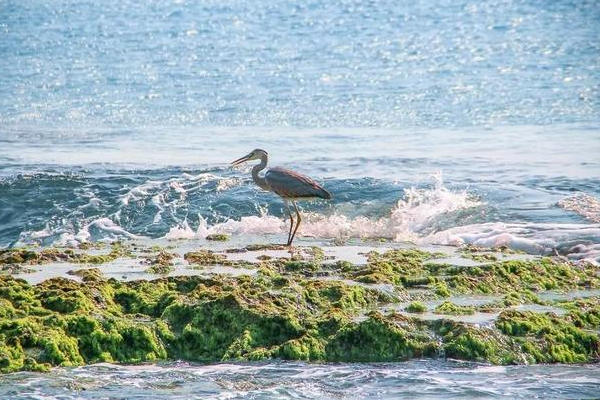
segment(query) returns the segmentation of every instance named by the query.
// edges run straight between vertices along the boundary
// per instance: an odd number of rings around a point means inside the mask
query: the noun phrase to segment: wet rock
[[[209,241],[226,241],[230,239],[229,235],[225,234],[208,234],[205,239]]]
[[[523,261],[498,261],[476,268],[430,263],[438,255],[418,250],[393,250],[382,254],[370,252],[367,265],[355,265],[345,262],[323,264],[323,251],[296,249],[300,258],[264,259],[253,265],[257,274],[234,277],[225,275],[164,277],[156,280],[124,282],[104,278],[101,267],[70,271],[82,281],[55,277],[34,286],[9,276],[0,276],[0,372],[27,370],[43,371],[55,365],[67,366],[98,362],[134,363],[159,360],[178,359],[203,361],[285,359],[297,360],[354,362],[397,361],[420,357],[445,357],[502,364],[542,362],[595,362],[599,357],[600,301],[597,297],[564,301],[552,305],[565,310],[565,315],[542,312],[518,311],[509,308],[522,304],[542,303],[537,294],[547,288],[566,290],[600,286],[597,266],[585,265],[577,266],[547,258]],[[500,314],[493,325],[484,327],[452,320],[444,315],[472,314],[476,307],[459,305],[454,298],[460,294],[495,293],[494,302],[477,307],[494,309]],[[2,252],[5,259],[36,263],[51,259],[90,260],[85,254],[55,250],[20,250]],[[420,313],[428,309],[422,302],[451,295],[453,299],[438,306],[439,319],[381,311],[401,297],[411,302],[405,310]],[[228,260],[225,254],[202,249],[184,254],[191,266],[227,265],[242,266],[248,262]],[[163,249],[144,256],[151,265],[170,267],[175,256]],[[109,257],[129,256],[127,246],[111,246]],[[329,280],[319,278],[318,273],[327,273]],[[382,282],[392,290],[381,290]]]
[[[435,308],[435,312],[439,314],[456,315],[472,315],[474,312],[474,308],[469,306],[460,306],[448,301],[446,301]]]
[[[422,313],[427,311],[427,306],[420,302],[416,301],[411,303],[405,308],[405,311],[413,313]]]

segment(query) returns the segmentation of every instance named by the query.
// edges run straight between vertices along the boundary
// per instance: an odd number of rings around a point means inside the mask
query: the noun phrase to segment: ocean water
[[[14,399],[150,399],[318,399],[366,398],[389,399],[407,398],[424,399],[437,398],[460,399],[522,399],[541,398],[548,399],[597,398],[600,381],[600,368],[594,365],[577,367],[556,365],[498,367],[471,363],[416,360],[408,362],[388,364],[311,364],[284,362],[261,364],[231,364],[203,365],[183,363],[156,365],[128,366],[98,365],[76,368],[62,369],[50,374],[24,372],[0,377],[0,397]]]
[[[81,241],[126,238],[200,238],[213,231],[245,235],[279,234],[285,231],[282,203],[274,195],[257,190],[249,179],[249,168],[231,169],[227,163],[260,146],[271,153],[271,165],[283,165],[317,178],[334,194],[333,202],[304,205],[309,215],[299,233],[305,237],[354,239],[385,238],[422,244],[451,244],[504,245],[536,254],[562,254],[574,259],[600,259],[600,10],[595,1],[415,1],[405,2],[313,1],[309,2],[171,1],[4,1],[0,3],[0,242],[0,247],[28,244],[76,244]]]
[[[336,1],[148,1],[0,0],[0,248],[24,245],[75,245],[82,242],[133,238],[199,240],[213,232],[228,232],[239,242],[255,240],[282,241],[286,233],[283,204],[275,195],[258,190],[250,179],[250,166],[231,168],[228,163],[257,147],[270,153],[270,165],[287,166],[317,179],[334,195],[333,201],[302,204],[305,216],[298,240],[360,242],[382,238],[417,244],[504,246],[534,254],[558,254],[574,261],[600,262],[600,7],[597,1],[490,0]],[[317,366],[273,364],[252,367],[237,378],[238,366],[206,373],[204,367],[174,365],[147,369],[96,367],[57,371],[50,375],[20,374],[3,377],[2,395],[14,398],[26,388],[37,391],[22,398],[118,396],[108,380],[118,375],[157,382],[156,398],[172,385],[181,399],[191,390],[218,398],[230,388],[241,398],[248,382],[241,389],[217,383],[231,379],[258,380],[259,397],[351,397],[359,388],[364,397],[410,395],[418,387],[423,397],[530,397],[599,397],[596,367],[517,367],[498,370],[431,361],[387,366]],[[92,391],[64,394],[60,384],[89,377],[105,382]]]
[[[53,130],[44,133],[26,130],[5,130],[0,156],[0,246],[72,244],[88,241],[141,238],[201,239],[210,233],[226,232],[243,241],[244,234],[250,240],[265,235],[276,241],[287,233],[283,202],[275,195],[259,190],[250,179],[249,166],[231,168],[229,162],[260,146],[270,151],[272,165],[284,165],[319,179],[334,196],[332,201],[301,204],[306,214],[299,235],[325,241],[338,240],[356,241],[382,238],[421,245],[470,243],[485,247],[506,246],[533,254],[560,254],[575,260],[600,261],[600,131],[589,125],[572,125],[397,129],[369,128],[208,127],[115,129]]]
[[[352,126],[433,126],[437,127],[500,124],[549,124],[596,121],[600,107],[599,44],[600,10],[595,0],[500,0],[325,1],[153,0],[107,0],[100,2],[88,0],[3,0],[0,4],[0,92],[0,123],[21,125],[98,126],[182,125],[231,126],[237,125],[327,127]]]

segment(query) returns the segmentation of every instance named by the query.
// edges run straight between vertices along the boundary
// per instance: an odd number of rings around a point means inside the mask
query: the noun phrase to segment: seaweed
[[[358,362],[396,361],[422,357],[445,357],[501,364],[541,362],[594,362],[600,357],[600,301],[597,297],[555,303],[566,310],[566,315],[515,311],[507,308],[524,303],[543,303],[537,295],[541,290],[599,287],[598,267],[586,264],[576,265],[549,258],[520,261],[496,261],[481,267],[469,268],[429,262],[440,255],[417,250],[393,250],[382,254],[370,252],[365,266],[342,262],[323,264],[323,252],[310,248],[307,259],[262,259],[254,276],[181,276],[126,282],[105,278],[100,267],[80,269],[68,272],[79,279],[56,278],[34,285],[10,276],[0,276],[0,373],[24,370],[46,371],[53,366],[71,366],[99,362],[139,363],[148,361],[182,359],[206,362],[275,359]],[[471,314],[477,307],[462,306],[446,301],[434,310],[441,315],[437,320],[422,319],[419,315],[380,312],[399,298],[412,300],[404,310],[413,313],[426,312],[428,307],[416,300],[443,298],[460,293],[496,293],[505,296],[499,301],[479,307],[501,310],[493,326],[484,327],[451,320],[443,316]],[[20,250],[2,252],[3,260],[36,263],[65,257],[72,262],[89,258],[74,252]],[[186,253],[185,258],[193,266],[220,264],[238,266],[247,264],[228,260],[224,254],[201,250]],[[174,255],[158,247],[144,256],[151,267],[171,268]],[[111,246],[111,257],[130,256],[129,247],[120,244]],[[351,280],[319,280],[317,274],[340,275]],[[393,293],[364,283],[386,283],[394,285]],[[407,289],[416,287],[420,296],[412,297]]]

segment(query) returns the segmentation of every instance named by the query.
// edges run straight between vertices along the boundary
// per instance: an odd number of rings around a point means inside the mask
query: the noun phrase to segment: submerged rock
[[[147,258],[146,263],[151,265],[144,271],[151,274],[165,275],[169,273],[174,270],[173,262],[175,255],[161,249],[155,256]]]
[[[205,239],[209,241],[226,241],[230,239],[229,235],[225,234],[208,234]]]
[[[458,315],[470,315],[474,313],[474,308],[469,306],[460,306],[448,301],[446,301],[435,308],[435,312],[439,314]]]
[[[93,254],[82,252],[77,252],[70,248],[48,248],[37,251],[27,248],[20,248],[0,249],[0,265],[7,264],[24,264],[33,265],[44,264],[52,262],[66,262],[86,264],[100,264],[109,262],[121,257],[126,257],[132,254],[129,247],[118,242],[112,244],[110,252],[103,254]],[[83,250],[88,250],[85,246]]]
[[[411,302],[405,309],[405,311],[413,313],[423,313],[427,311],[428,309],[426,305],[421,302],[417,301],[413,302]]]

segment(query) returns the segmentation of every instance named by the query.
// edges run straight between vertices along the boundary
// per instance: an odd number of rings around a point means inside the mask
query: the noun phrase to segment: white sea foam
[[[421,231],[427,229],[436,218],[460,210],[472,208],[481,205],[479,201],[465,191],[451,191],[444,186],[440,174],[433,175],[434,184],[432,189],[422,189],[410,188],[405,190],[405,195],[392,209],[390,215],[381,218],[373,219],[362,216],[352,218],[338,213],[327,215],[316,213],[305,213],[299,229],[299,235],[323,238],[371,238],[384,237],[400,241],[415,241],[419,239]],[[259,216],[253,216],[243,217],[239,220],[230,220],[210,226],[202,221],[195,232],[186,221],[171,229],[164,238],[176,239],[204,237],[211,233],[250,234],[263,234],[280,233],[286,231],[288,222],[279,218],[264,213]]]
[[[322,238],[386,238],[401,242],[410,242],[420,245],[440,244],[457,246],[471,244],[482,247],[498,247],[503,246],[533,254],[562,254],[573,260],[600,262],[600,224],[508,223],[494,222],[456,226],[457,217],[479,212],[483,203],[466,191],[453,191],[444,186],[440,174],[435,174],[432,187],[424,189],[412,188],[405,189],[402,197],[385,216],[374,218],[363,216],[350,217],[341,212],[334,212],[327,215],[314,212],[303,213],[303,221],[298,232],[299,236]],[[79,227],[67,221],[46,225],[44,229],[22,233],[18,244],[49,242],[67,245],[93,240],[120,238],[140,238],[120,225],[122,212],[134,202],[144,201],[156,209],[152,224],[164,223],[163,214],[168,211],[171,218],[177,208],[187,206],[187,196],[201,190],[212,192],[238,184],[239,180],[220,177],[210,173],[202,173],[197,175],[186,174],[163,181],[148,181],[129,190],[121,199],[122,206],[110,216],[80,222]],[[170,239],[189,239],[204,238],[211,233],[225,233],[237,235],[287,234],[289,220],[270,215],[264,210],[257,216],[246,216],[209,225],[200,215],[198,226],[191,226],[187,218],[170,228],[163,238]],[[594,222],[599,201],[588,195],[576,195],[558,203],[566,209],[575,211]]]
[[[417,243],[422,245],[431,244],[440,244],[455,245],[470,244],[482,247],[498,247],[503,246],[533,254],[563,254],[574,260],[583,260],[600,263],[600,224],[579,224],[493,223],[484,223],[455,227],[423,237]]]
[[[441,174],[433,175],[434,185],[433,189],[425,189],[409,188],[404,191],[404,196],[392,209],[389,215],[381,218],[371,219],[361,216],[353,218],[338,214],[326,216],[314,213],[308,214],[298,232],[304,236],[321,237],[372,238],[383,237],[393,239],[397,241],[416,241],[421,235],[438,217],[450,214],[459,210],[470,209],[483,204],[465,191],[451,191],[443,185]]]
[[[180,208],[189,206],[187,197],[199,192],[208,193],[223,191],[239,184],[242,180],[238,178],[223,177],[210,173],[202,173],[195,175],[184,173],[164,180],[149,180],[139,185],[128,188],[125,193],[119,196],[117,209],[110,214],[103,216],[93,216],[86,218],[81,218],[82,213],[100,209],[103,204],[101,199],[96,198],[93,191],[85,192],[81,195],[89,199],[87,204],[78,207],[69,214],[59,219],[51,219],[43,229],[26,231],[21,233],[16,245],[40,244],[71,245],[92,240],[119,238],[139,238],[121,226],[122,216],[146,207],[155,213],[151,223],[155,225],[163,223],[163,216],[168,214],[172,219]],[[263,229],[270,233],[274,228],[268,228],[260,219],[256,222],[251,218],[244,218],[240,221],[228,221],[220,226],[210,228],[200,227],[193,232],[185,220],[172,228],[165,237],[174,238],[188,238],[203,237],[217,229],[243,233],[247,231],[255,233]]]
[[[581,193],[567,198],[566,198],[558,202],[558,205],[564,208],[564,209],[576,212],[587,219],[593,222],[600,223],[600,200],[592,196],[585,193]]]
[[[192,239],[197,237],[196,232],[192,230],[187,221],[185,221],[179,225],[175,227],[171,227],[168,233],[163,238],[174,240],[185,239]]]
[[[139,200],[148,196],[149,192],[161,187],[164,183],[160,181],[149,181],[141,185],[134,187],[121,197],[121,201],[124,206],[128,206],[131,202]]]
[[[90,228],[96,228],[107,233],[132,239],[138,239],[142,237],[129,232],[110,219],[108,218],[100,218],[93,221],[83,229],[89,231]]]
[[[110,218],[97,218],[84,225],[75,232],[72,228],[68,228],[64,226],[58,228],[52,229],[47,225],[44,229],[37,231],[26,231],[21,234],[19,239],[15,245],[20,246],[36,243],[48,238],[55,238],[52,242],[54,245],[67,246],[76,245],[80,243],[87,242],[92,239],[92,235],[91,231],[94,230],[102,234],[103,238],[114,239],[124,238],[131,239],[141,239],[143,236],[132,234]]]
[[[242,217],[239,221],[231,219],[224,222],[215,224],[209,227],[203,219],[195,231],[190,227],[187,221],[175,227],[172,227],[169,231],[163,238],[168,239],[185,239],[204,238],[210,234],[217,233],[223,233],[247,235],[254,235],[280,233],[285,222],[279,218],[265,214],[260,216],[252,216]]]
[[[503,246],[533,254],[558,254],[565,255],[573,260],[583,260],[596,263],[600,261],[600,224],[506,223],[499,222],[475,224],[454,227],[430,233],[431,229],[439,219],[463,210],[475,209],[483,204],[465,191],[452,191],[443,186],[440,174],[434,176],[434,186],[430,189],[407,188],[404,196],[393,208],[388,216],[377,218],[369,218],[362,216],[353,218],[337,213],[326,215],[315,213],[306,213],[298,233],[302,236],[322,238],[376,238],[383,237],[398,241],[406,241],[421,245],[430,245],[434,244],[458,246],[468,244],[490,248]],[[286,233],[288,221],[264,214],[258,217],[244,217],[239,220],[231,220],[210,226],[203,221],[195,232],[186,223],[171,230],[165,237],[173,239],[192,238],[201,238],[211,233],[250,234]]]

